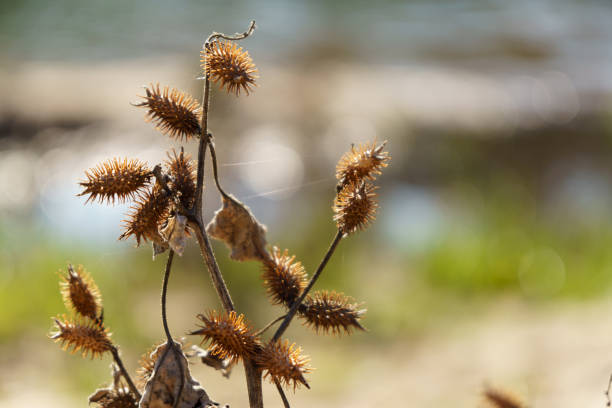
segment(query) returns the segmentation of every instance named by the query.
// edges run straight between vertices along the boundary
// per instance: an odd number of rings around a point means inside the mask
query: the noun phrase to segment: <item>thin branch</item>
[[[274,378],[274,382],[279,393],[283,402],[284,407],[286,408],[290,408],[290,405],[288,400],[281,385],[276,378],[275,380]]]
[[[139,400],[141,399],[141,395],[137,388],[133,382],[122,361],[119,355],[118,349],[114,344],[110,350],[113,356],[113,358],[119,369],[122,375],[128,384],[129,387],[132,392],[137,398]]]
[[[207,44],[217,38],[222,38],[227,40],[236,41],[246,38],[251,35],[256,27],[254,19],[249,24],[249,26],[245,32],[241,33],[237,33],[232,36],[217,32],[213,32],[206,41]]]
[[[271,343],[278,341],[288,327],[303,301],[316,282],[335,250],[343,235],[343,231],[339,230],[332,242],[319,266],[301,295],[292,305],[291,309],[290,309],[280,327],[278,328],[270,342]]]
[[[161,295],[162,320],[163,326],[167,339],[167,344],[174,344],[174,342],[168,327],[167,319],[166,306],[167,288],[171,269],[174,253],[175,252],[170,248],[165,270]]]
[[[235,201],[231,196],[224,191],[220,184],[218,174],[218,165],[214,141],[212,136],[209,132],[208,137],[208,144],[210,148],[210,152],[212,163],[214,180],[218,191],[224,198],[231,201]]]
[[[191,222],[190,224],[196,235],[196,239],[200,247],[201,252],[210,273],[212,282],[225,310],[228,312],[236,310],[224,280],[220,271],[207,235],[201,220],[196,223]]]
[[[282,315],[270,322],[268,324],[258,331],[254,333],[254,336],[257,337],[264,333],[266,331],[275,324],[280,321],[286,317],[286,315]]]
[[[195,216],[200,220],[201,220],[203,208],[203,195],[204,175],[205,155],[208,142],[208,134],[207,130],[208,120],[208,114],[210,91],[210,82],[208,76],[206,76],[204,86],[202,106],[201,131],[198,152],[197,177],[196,186]]]

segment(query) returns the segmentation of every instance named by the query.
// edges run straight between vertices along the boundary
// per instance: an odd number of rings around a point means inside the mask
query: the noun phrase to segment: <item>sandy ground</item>
[[[305,346],[312,356],[317,369],[308,375],[312,390],[300,389],[287,393],[294,407],[344,407],[402,406],[419,407],[483,407],[480,394],[485,384],[501,387],[524,399],[532,407],[605,407],[604,389],[612,369],[612,320],[608,311],[612,309],[612,301],[601,301],[582,305],[555,305],[554,309],[539,308],[533,311],[523,304],[510,302],[497,306],[483,317],[473,320],[468,316],[460,323],[437,329],[416,341],[398,341],[393,344],[361,346],[350,342],[347,347],[339,340],[324,340],[318,348],[316,339]],[[21,363],[1,369],[0,406],[7,408],[43,405],[47,407],[84,407],[85,400],[57,391],[66,389],[64,381],[70,381],[69,373],[54,373],[53,363],[68,357],[57,349],[55,353],[43,353],[40,359],[13,359]],[[246,406],[242,373],[238,368],[227,381],[206,367],[195,366],[194,373],[217,401],[236,407]],[[267,406],[282,406],[273,387],[266,385],[265,392]],[[56,346],[44,344],[20,345],[21,350],[49,350]],[[104,364],[98,362],[82,364]]]

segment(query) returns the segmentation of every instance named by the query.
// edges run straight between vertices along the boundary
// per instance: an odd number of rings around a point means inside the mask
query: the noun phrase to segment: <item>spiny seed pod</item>
[[[483,397],[490,407],[495,408],[524,408],[525,406],[520,400],[513,395],[501,390],[490,388],[486,388],[483,394]]]
[[[84,172],[87,179],[78,183],[85,189],[77,196],[90,195],[85,202],[94,201],[113,203],[117,200],[121,202],[134,199],[136,193],[148,184],[151,179],[151,173],[146,164],[135,159],[128,160],[127,158],[121,159],[115,158],[102,163]]]
[[[122,388],[112,389],[101,389],[89,397],[89,403],[92,403],[99,408],[138,408],[138,402],[133,394],[127,388],[123,387]]]
[[[192,207],[195,200],[196,184],[196,179],[195,166],[189,155],[184,154],[183,150],[178,154],[173,148],[172,152],[168,152],[168,159],[166,162],[171,177],[170,188],[180,194],[180,200],[182,205],[187,209]]]
[[[371,184],[366,182],[352,182],[343,187],[338,193],[334,201],[333,211],[335,212],[334,219],[337,223],[337,227],[346,235],[367,228],[368,224],[374,220],[378,205],[376,201],[375,187]]]
[[[272,259],[264,263],[263,272],[264,287],[265,286],[273,304],[283,304],[289,307],[298,297],[307,284],[306,274],[302,265],[300,262],[294,262],[295,256],[289,256],[287,249],[281,254],[279,248],[273,246]]]
[[[365,179],[374,180],[377,175],[381,174],[381,170],[388,165],[387,163],[390,159],[388,152],[383,151],[386,141],[376,147],[376,140],[369,144],[360,144],[356,147],[352,146],[350,151],[344,154],[336,166],[336,176],[339,181],[339,189],[348,183],[361,181]]]
[[[85,317],[87,317],[95,321],[99,318],[102,309],[102,305],[100,292],[94,281],[84,269],[82,265],[78,265],[76,271],[70,263],[67,269],[67,275],[60,274],[61,281],[60,284],[60,290],[66,307]]]
[[[248,53],[231,41],[222,41],[218,40],[206,45],[205,49],[201,51],[201,64],[207,76],[213,81],[220,84],[222,90],[225,86],[228,93],[234,93],[237,97],[241,91],[244,91],[247,95],[251,92],[255,82],[257,70]]]
[[[125,239],[134,235],[139,246],[141,239],[154,241],[160,238],[158,230],[160,225],[168,216],[169,211],[170,199],[161,188],[155,186],[152,190],[142,193],[135,202],[135,205],[131,207],[131,212],[127,214],[129,219],[124,220],[124,233],[120,235],[119,239]]]
[[[201,314],[197,316],[204,324],[200,329],[189,334],[203,336],[202,343],[210,341],[209,351],[211,354],[223,359],[228,357],[235,359],[252,356],[259,347],[259,343],[253,334],[249,326],[245,323],[243,314],[237,315],[234,310],[229,313],[218,313],[213,310],[208,313],[207,316]]]
[[[65,315],[60,318],[55,318],[54,321],[58,331],[50,335],[50,338],[61,343],[64,350],[69,350],[73,354],[80,350],[82,351],[82,356],[85,357],[89,354],[92,358],[101,356],[106,352],[111,350],[113,346],[108,331],[99,324],[89,319],[68,319]]]
[[[145,88],[146,93],[145,100],[134,106],[148,108],[147,119],[153,122],[158,130],[171,137],[177,139],[189,139],[200,134],[200,123],[202,112],[201,108],[198,102],[190,96],[176,89],[169,90],[167,86],[161,92],[158,84],[151,84],[149,88]]]
[[[152,376],[156,362],[165,349],[165,341],[160,341],[146,351],[141,357],[139,361],[140,366],[137,370],[137,385],[140,390],[144,390],[146,384]],[[186,342],[182,339],[177,339],[176,341],[180,344],[182,352],[185,352],[186,346]]]
[[[358,320],[365,314],[366,309],[359,309],[359,305],[353,302],[351,298],[346,296],[342,293],[322,291],[316,292],[311,296],[307,296],[299,309],[299,315],[305,320],[305,324],[314,329],[317,333],[321,331],[325,333],[342,334],[342,333],[351,334],[353,329],[365,330]]]
[[[265,371],[264,378],[270,377],[271,381],[277,381],[286,386],[292,385],[294,389],[302,384],[310,388],[304,377],[305,374],[312,370],[306,364],[311,360],[306,356],[300,356],[301,348],[297,347],[295,343],[289,344],[289,341],[281,342],[280,340],[265,347],[262,352],[256,356],[256,363]]]

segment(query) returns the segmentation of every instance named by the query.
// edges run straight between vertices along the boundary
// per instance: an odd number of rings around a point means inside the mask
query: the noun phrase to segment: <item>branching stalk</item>
[[[141,395],[131,378],[124,365],[119,355],[119,352],[117,347],[113,345],[110,350],[114,360],[118,367],[122,375],[126,381],[131,391],[136,397],[139,401],[141,399]]]
[[[293,303],[291,309],[290,309],[280,327],[278,328],[270,342],[271,343],[278,341],[289,325],[297,312],[299,307],[314,285],[333,254],[338,244],[343,236],[343,232],[339,229],[335,237],[332,242],[325,255],[311,279],[299,298]]]

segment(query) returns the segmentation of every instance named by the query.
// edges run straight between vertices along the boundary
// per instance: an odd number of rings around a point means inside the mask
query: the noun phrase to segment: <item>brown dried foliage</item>
[[[71,355],[80,350],[83,357],[91,356],[91,358],[98,357],[112,349],[112,343],[110,339],[110,333],[100,324],[86,318],[80,319],[68,319],[65,315],[60,318],[59,317],[54,319],[57,331],[49,336],[54,340],[60,343],[65,351],[70,350]]]
[[[230,195],[229,198],[223,196],[223,207],[215,212],[215,215],[206,228],[206,232],[213,238],[223,241],[231,250],[230,257],[235,260],[242,261],[251,260],[266,261],[270,259],[270,256],[266,249],[266,227],[257,220],[248,207]]]
[[[170,199],[160,187],[156,185],[153,189],[140,194],[138,198],[127,215],[128,219],[124,220],[124,225],[125,231],[120,235],[119,239],[126,239],[133,235],[137,241],[137,245],[140,245],[141,239],[145,241],[149,240],[155,241],[160,239],[159,231],[159,227],[167,218],[169,214]]]
[[[136,380],[138,388],[142,391],[145,387],[146,383],[151,377],[158,359],[165,349],[166,345],[166,341],[159,341],[145,352],[141,357],[139,361],[140,366],[137,370],[137,378]],[[176,340],[180,345],[183,353],[185,352],[186,342],[180,339]]]
[[[121,159],[115,158],[101,163],[85,172],[86,179],[78,183],[85,189],[78,196],[90,195],[85,202],[94,201],[113,203],[117,200],[121,202],[134,199],[135,195],[145,187],[150,182],[151,176],[151,172],[146,164],[135,159],[128,160],[127,158]]]
[[[499,389],[488,388],[483,392],[483,396],[485,400],[491,408],[525,408],[525,406],[517,397]]]
[[[369,183],[365,182],[353,182],[344,186],[338,193],[334,201],[333,211],[335,212],[334,219],[337,223],[337,227],[345,234],[350,234],[366,228],[375,218],[376,212],[378,205],[375,199],[376,195],[375,191],[376,187]]]
[[[143,102],[134,105],[148,109],[147,114],[147,119],[153,122],[158,130],[171,137],[177,139],[189,139],[199,135],[201,130],[200,125],[202,110],[198,102],[190,96],[176,89],[169,90],[167,86],[160,90],[159,84],[151,84],[149,88],[145,88],[146,95]]]
[[[192,332],[189,334],[202,336],[202,343],[206,342],[210,342],[208,350],[211,354],[223,359],[228,358],[236,359],[253,356],[260,347],[259,342],[253,334],[251,329],[244,320],[244,314],[237,315],[235,311],[227,313],[218,313],[214,310],[205,315],[201,314],[197,316],[204,324],[200,329]]]
[[[289,307],[298,297],[307,285],[306,274],[304,268],[300,262],[295,262],[295,256],[289,256],[287,249],[281,254],[279,248],[273,247],[271,261],[264,262],[263,273],[264,285],[273,304],[283,304]]]
[[[72,310],[81,315],[89,318],[95,321],[100,316],[102,305],[100,291],[92,278],[84,269],[82,265],[79,265],[76,270],[69,264],[65,275],[60,272],[60,291],[67,309]]]
[[[386,141],[377,146],[375,140],[370,144],[360,144],[356,147],[352,146],[350,151],[344,154],[339,161],[336,167],[336,176],[339,181],[340,188],[347,184],[364,180],[374,180],[377,175],[381,174],[381,170],[388,165],[390,158],[388,152],[382,151],[386,144]]]
[[[179,193],[180,201],[184,208],[188,209],[192,207],[195,201],[196,185],[196,171],[194,162],[191,159],[190,155],[184,153],[182,149],[178,155],[174,149],[168,153],[168,159],[166,162],[171,179],[169,187],[174,191]]]
[[[366,311],[365,309],[359,309],[359,304],[353,303],[353,299],[335,291],[323,291],[319,292],[315,292],[312,296],[308,295],[302,304],[299,309],[300,316],[304,319],[306,324],[317,332],[331,333],[340,335],[341,333],[351,334],[353,329],[365,330],[359,321]]]
[[[255,84],[257,70],[247,51],[243,49],[233,42],[218,40],[206,45],[208,46],[201,53],[201,64],[206,74],[213,82],[219,83],[222,90],[225,86],[227,93],[234,93],[237,97],[243,90],[248,96]]]
[[[300,355],[302,349],[294,343],[290,344],[288,340],[283,341],[278,341],[270,344],[262,350],[262,351],[256,358],[257,364],[265,371],[264,378],[270,377],[270,381],[277,381],[281,384],[287,386],[293,386],[294,389],[302,384],[310,388],[303,375],[312,370],[307,365],[310,360],[307,356]]]

